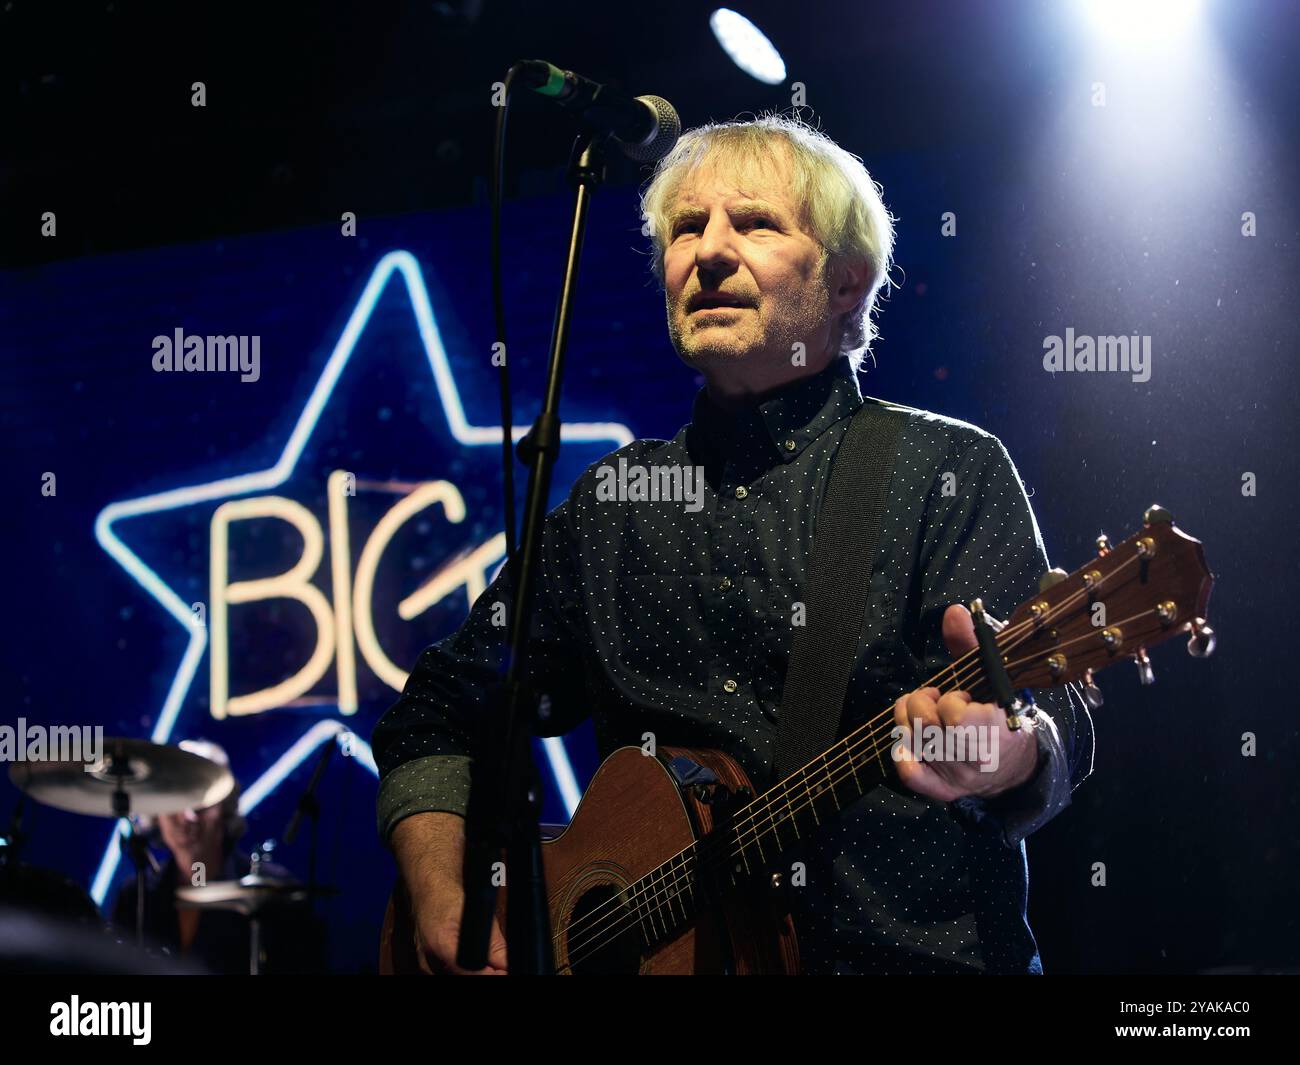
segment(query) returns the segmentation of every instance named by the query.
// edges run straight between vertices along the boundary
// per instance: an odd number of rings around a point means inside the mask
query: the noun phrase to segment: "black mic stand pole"
[[[320,756],[307,786],[299,799],[294,812],[282,836],[282,843],[287,847],[294,842],[304,816],[311,818],[308,867],[308,886],[310,903],[314,907],[317,890],[316,876],[319,814],[321,808],[316,792],[337,743],[337,735],[330,738]]]
[[[145,869],[147,864],[157,872],[157,865],[149,851],[145,836],[138,829],[135,818],[131,817],[131,806],[130,795],[126,788],[126,780],[134,775],[127,759],[119,746],[112,753],[109,771],[115,782],[112,798],[112,805],[115,817],[127,820],[129,831],[124,844],[119,835],[119,848],[125,850],[135,866],[135,916],[136,948],[143,950],[144,944],[145,896],[146,882]]]
[[[465,902],[456,964],[473,971],[484,967],[497,897],[496,866],[505,850],[509,897],[506,934],[510,974],[554,974],[555,964],[547,892],[543,874],[539,828],[543,791],[530,746],[537,721],[537,695],[526,691],[532,599],[552,471],[560,442],[559,404],[564,361],[590,198],[605,176],[604,140],[586,129],[575,139],[567,175],[576,188],[576,201],[564,277],[553,327],[543,408],[519,446],[520,457],[530,468],[518,559],[508,560],[514,602],[509,618],[509,661],[504,682],[494,690],[491,711],[485,716],[480,753],[472,762],[470,797],[466,823]]]

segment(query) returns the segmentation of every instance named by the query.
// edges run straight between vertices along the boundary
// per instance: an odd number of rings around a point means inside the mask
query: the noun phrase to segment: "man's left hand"
[[[975,702],[969,693],[959,690],[943,694],[936,687],[923,687],[899,698],[894,707],[895,723],[903,730],[894,750],[896,769],[903,784],[917,793],[946,803],[968,795],[989,798],[1023,784],[1032,777],[1038,762],[1038,745],[1028,718],[1022,718],[1022,728],[1014,732],[1007,727],[1005,712],[995,704]],[[925,726],[976,726],[978,731],[967,736],[980,736],[980,742],[967,742],[960,761],[945,756],[954,752],[946,745],[943,758],[919,761],[913,754],[912,730],[916,721],[922,722],[922,741],[929,730]],[[978,646],[968,609],[954,604],[945,611],[942,627],[945,644],[955,660]],[[996,758],[981,764],[981,752],[995,752]]]

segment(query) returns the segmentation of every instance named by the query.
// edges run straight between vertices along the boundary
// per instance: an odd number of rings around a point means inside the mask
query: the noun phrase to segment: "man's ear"
[[[860,306],[873,280],[873,273],[870,261],[863,259],[833,260],[830,269],[830,306],[832,313],[838,314],[850,311]]]

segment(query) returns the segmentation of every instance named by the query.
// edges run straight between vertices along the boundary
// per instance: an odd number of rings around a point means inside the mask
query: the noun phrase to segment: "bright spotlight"
[[[1085,15],[1097,32],[1116,42],[1137,43],[1151,43],[1181,36],[1195,24],[1200,13],[1201,0],[1080,0]]]
[[[779,53],[765,34],[747,18],[732,10],[722,8],[714,11],[710,18],[710,25],[721,47],[742,70],[765,84],[780,84],[786,79],[786,67]]]

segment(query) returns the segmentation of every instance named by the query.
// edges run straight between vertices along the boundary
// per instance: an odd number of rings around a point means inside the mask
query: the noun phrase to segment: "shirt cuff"
[[[464,756],[445,755],[421,757],[402,763],[386,775],[381,781],[376,802],[377,825],[380,837],[386,844],[394,826],[405,817],[424,812],[446,812],[465,816],[469,798],[471,758]]]
[[[1007,847],[1018,848],[1023,840],[1054,817],[1069,804],[1071,796],[1068,761],[1057,726],[1049,714],[1041,710],[1031,719],[1038,749],[1038,763],[1032,778],[1017,787],[990,798],[969,796],[956,800],[952,804],[957,813],[972,824],[998,834]]]

